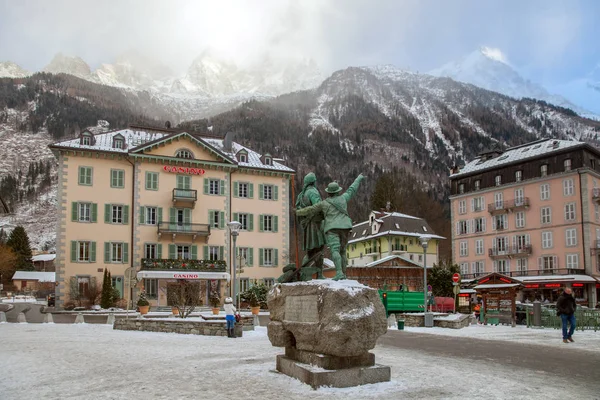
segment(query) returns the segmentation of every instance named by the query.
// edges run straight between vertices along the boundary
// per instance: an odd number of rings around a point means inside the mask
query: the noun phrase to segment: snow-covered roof
[[[594,277],[586,275],[579,275],[573,274],[571,275],[552,275],[536,276],[514,277],[513,279],[523,282],[533,282],[531,281],[540,282],[546,282],[567,281],[590,282],[598,282]]]
[[[33,256],[32,259],[33,262],[42,262],[51,261],[55,260],[56,256],[56,254],[38,254],[40,255]]]
[[[426,237],[430,239],[445,239],[444,237],[436,235],[428,224],[424,219],[401,213],[396,212],[372,211],[369,216],[369,220],[354,224],[350,235],[350,239],[348,243],[354,243],[379,237],[390,235],[418,237]],[[371,224],[371,217],[375,217],[374,221],[380,224],[379,232],[375,234],[371,234],[371,230],[366,228],[366,224]]]
[[[511,288],[519,286],[521,286],[521,284],[517,283],[510,283],[508,284],[483,284],[475,286],[473,289],[477,290],[480,289],[494,289],[499,288],[497,289],[506,288]]]
[[[529,143],[525,145],[518,146],[508,149],[498,156],[485,160],[481,155],[468,163],[455,174],[449,176],[453,178],[489,169],[493,169],[498,167],[517,162],[535,158],[562,151],[567,149],[585,145],[585,142],[550,139],[546,139]]]
[[[438,235],[430,234],[421,234],[413,232],[400,231],[392,230],[381,232],[376,234],[372,235],[358,237],[354,239],[349,240],[348,243],[350,244],[358,242],[365,240],[369,240],[383,236],[391,235],[406,236],[421,238],[419,237],[426,237],[430,239],[446,239],[446,238]]]
[[[412,266],[410,267],[415,266],[422,269],[422,265],[416,262],[406,258],[399,255],[389,255],[391,256],[387,256],[380,259],[366,264],[365,267],[373,267],[392,260],[396,259],[401,260],[411,265]],[[397,266],[399,268],[406,267],[408,266]],[[428,266],[427,268],[432,268],[432,266]],[[349,266],[354,268],[356,266]]]
[[[27,271],[16,271],[11,280],[33,280],[41,282],[56,282],[55,276],[55,272],[49,272]]]
[[[133,153],[149,144],[172,135],[179,134],[186,134],[207,144],[219,153],[235,162],[239,167],[256,168],[286,172],[294,172],[294,170],[278,162],[279,159],[271,158],[272,162],[269,166],[261,161],[261,154],[260,154],[233,141],[231,151],[224,150],[223,139],[202,136],[184,132],[178,132],[159,130],[154,130],[151,128],[131,127],[123,129],[92,135],[94,139],[94,143],[90,145],[82,145],[80,137],[55,143],[54,142],[53,147],[77,149],[79,150],[102,151],[123,154]],[[247,151],[248,155],[247,162],[237,162],[235,155],[242,149]],[[113,146],[114,138],[118,136],[122,136],[125,142],[123,148],[116,148]]]

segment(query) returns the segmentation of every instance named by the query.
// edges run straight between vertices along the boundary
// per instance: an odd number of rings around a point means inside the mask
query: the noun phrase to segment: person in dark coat
[[[563,343],[574,342],[572,338],[576,325],[576,319],[574,314],[577,306],[574,298],[572,295],[572,289],[567,286],[559,297],[556,304],[557,311],[557,315],[561,317],[562,323]],[[571,325],[567,332],[567,324]]]

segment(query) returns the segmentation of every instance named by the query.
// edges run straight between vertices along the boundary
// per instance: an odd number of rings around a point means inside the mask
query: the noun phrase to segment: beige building
[[[95,135],[85,130],[78,138],[56,143],[50,146],[58,160],[59,170],[57,248],[56,266],[57,282],[56,299],[58,308],[69,299],[69,292],[75,290],[84,293],[92,280],[101,283],[104,267],[111,272],[114,285],[126,300],[131,296],[128,274],[141,279],[152,305],[167,305],[166,282],[178,279],[200,279],[206,301],[211,290],[221,287],[222,293],[232,272],[232,242],[226,223],[233,220],[241,221],[242,229],[237,239],[238,263],[242,264],[239,289],[244,290],[251,282],[262,281],[270,285],[280,273],[289,253],[289,211],[290,179],[294,172],[269,154],[259,154],[226,138],[192,134],[187,132],[131,126],[127,128]]]

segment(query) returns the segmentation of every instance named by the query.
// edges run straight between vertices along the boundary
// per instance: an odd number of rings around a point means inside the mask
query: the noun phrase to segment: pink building
[[[453,260],[460,266],[463,281],[494,272],[505,274],[522,282],[525,287],[518,298],[523,301],[536,299],[554,301],[564,286],[572,286],[576,299],[582,304],[593,306],[599,302],[600,293],[600,152],[587,143],[547,139],[500,151],[487,151],[451,174],[451,220],[454,227],[452,237]]]

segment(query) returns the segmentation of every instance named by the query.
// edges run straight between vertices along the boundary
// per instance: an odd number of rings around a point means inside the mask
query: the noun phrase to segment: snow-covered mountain
[[[91,79],[91,70],[88,64],[84,60],[79,57],[72,57],[58,52],[46,67],[44,67],[43,72],[47,72],[56,74],[63,73],[73,75],[85,79]]]
[[[4,62],[0,62],[0,78],[6,77],[7,78],[19,78],[31,75],[30,73],[15,63],[13,62],[8,61]]]
[[[542,100],[563,107],[570,108],[581,114],[586,115],[590,113],[583,108],[581,103],[577,106],[562,96],[549,93],[543,86],[525,79],[511,66],[507,58],[500,49],[483,46],[457,61],[451,62],[429,72],[432,76],[448,77],[458,81],[472,84],[479,87],[519,99],[524,97]]]

